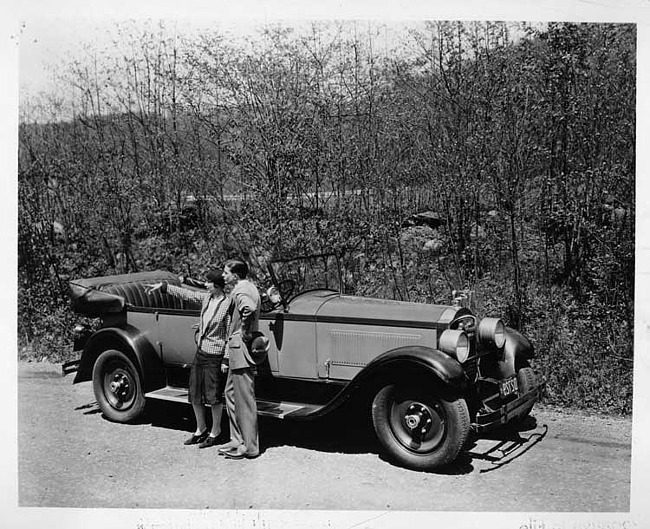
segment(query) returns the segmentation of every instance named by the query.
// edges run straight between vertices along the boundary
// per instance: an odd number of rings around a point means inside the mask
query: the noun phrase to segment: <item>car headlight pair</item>
[[[468,335],[463,330],[457,330],[447,329],[441,335],[439,341],[439,349],[447,354],[457,359],[460,363],[464,363],[470,355],[470,343]],[[490,344],[500,349],[505,345],[505,326],[500,318],[485,318],[480,321],[477,331],[480,344]]]

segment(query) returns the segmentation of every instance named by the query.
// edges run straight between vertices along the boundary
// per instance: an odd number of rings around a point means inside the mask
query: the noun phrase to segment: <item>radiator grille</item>
[[[469,358],[463,365],[464,370],[467,378],[470,382],[475,383],[478,377],[478,357]]]

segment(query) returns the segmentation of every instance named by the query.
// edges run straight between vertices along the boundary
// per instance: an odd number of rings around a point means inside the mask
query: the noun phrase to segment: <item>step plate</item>
[[[323,406],[282,401],[267,401],[257,399],[257,405],[258,415],[278,418],[293,417],[302,417],[310,415],[318,411]],[[176,402],[188,403],[188,390],[184,388],[166,387],[145,394],[146,398]]]
[[[165,387],[158,390],[147,393],[145,393],[145,398],[152,398],[162,400],[166,400],[175,402],[179,402],[188,403],[188,390],[184,388],[169,387]]]

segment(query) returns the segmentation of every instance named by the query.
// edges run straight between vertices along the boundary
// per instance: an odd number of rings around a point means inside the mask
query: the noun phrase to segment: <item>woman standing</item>
[[[216,440],[221,432],[221,420],[223,408],[223,391],[224,387],[221,366],[227,345],[232,312],[231,307],[231,300],[224,292],[225,281],[222,270],[211,270],[206,276],[207,281],[205,285],[209,292],[200,292],[162,282],[147,286],[147,294],[158,290],[189,301],[200,301],[202,305],[198,332],[196,336],[197,349],[190,372],[188,400],[192,405],[196,420],[196,432],[183,444],[190,445],[199,443],[199,448],[211,447],[217,444]],[[211,406],[212,424],[209,433],[205,415],[205,405]]]

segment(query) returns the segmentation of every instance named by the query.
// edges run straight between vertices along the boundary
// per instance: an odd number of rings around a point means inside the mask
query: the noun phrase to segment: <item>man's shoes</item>
[[[212,447],[217,445],[217,441],[218,437],[214,437],[210,435],[209,434],[199,445],[199,449]]]
[[[194,434],[189,438],[184,441],[184,445],[191,445],[199,443],[205,440],[209,433],[207,429],[205,431],[199,434]]]
[[[258,457],[260,453],[256,454],[250,454],[245,451],[245,449],[239,448],[233,448],[229,450],[221,452],[225,457],[227,459],[252,459]]]
[[[235,443],[232,441],[225,443],[217,446],[218,452],[219,450],[220,455],[224,455],[224,453],[229,451],[238,447],[239,445]]]
[[[219,455],[222,455],[231,458],[236,458],[237,454],[241,453],[240,452],[236,446],[229,446],[231,447],[224,448],[219,450]]]

